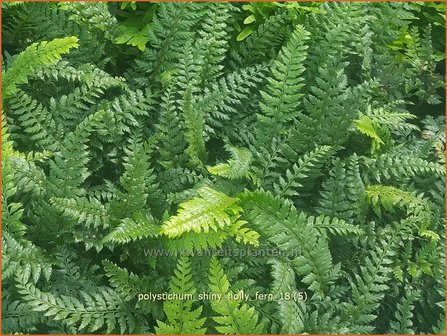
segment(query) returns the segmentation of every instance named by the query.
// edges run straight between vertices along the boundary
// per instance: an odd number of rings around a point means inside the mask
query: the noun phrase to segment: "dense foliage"
[[[2,232],[3,268],[3,333],[222,333],[229,334],[258,333],[444,333],[445,267],[445,144],[443,40],[443,4],[375,3],[287,3],[266,5],[233,3],[3,3]],[[178,295],[162,300],[148,298],[169,293]],[[264,299],[258,294],[273,294],[273,299]],[[204,293],[222,300],[201,298]]]

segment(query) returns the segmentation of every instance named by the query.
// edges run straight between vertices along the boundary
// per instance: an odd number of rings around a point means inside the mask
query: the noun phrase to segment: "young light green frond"
[[[239,243],[248,244],[256,247],[259,246],[259,234],[254,230],[246,226],[247,222],[239,219],[233,221],[230,225],[222,228],[218,228],[217,231],[212,230],[208,232],[188,232],[181,235],[181,236],[174,239],[169,239],[167,243],[169,250],[176,253],[185,253],[190,254],[194,252],[201,253],[203,252],[206,256],[207,251],[222,248],[225,242],[232,239]]]
[[[361,133],[367,136],[372,139],[371,150],[372,154],[378,150],[381,146],[385,144],[381,137],[380,138],[377,122],[375,122],[368,116],[365,116],[365,115],[355,121],[356,129]]]
[[[405,191],[395,187],[382,185],[372,185],[367,187],[366,192],[367,196],[373,207],[374,212],[379,216],[382,214],[381,206],[387,211],[394,212],[396,208],[406,210],[408,214],[413,214],[427,220],[430,215],[431,210],[428,202],[413,193]]]
[[[198,232],[202,231],[207,232],[211,230],[217,231],[218,228],[222,228],[231,225],[232,221],[232,215],[236,215],[242,210],[237,204],[237,199],[226,195],[225,194],[210,187],[203,187],[197,190],[199,197],[194,198],[181,204],[177,215],[173,216],[162,224],[161,232],[171,238],[177,237],[189,231]]]

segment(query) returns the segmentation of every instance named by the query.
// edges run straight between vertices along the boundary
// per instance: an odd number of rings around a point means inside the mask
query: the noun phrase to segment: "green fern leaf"
[[[236,215],[242,210],[237,204],[237,199],[228,196],[216,190],[209,187],[203,187],[197,190],[200,197],[193,198],[192,200],[180,204],[180,209],[177,215],[173,216],[164,223],[161,228],[161,232],[171,238],[176,237],[191,231],[198,232],[203,231],[209,233],[210,229],[215,231],[219,228],[231,225],[232,221],[232,215]]]
[[[248,172],[250,168],[250,164],[252,156],[251,152],[244,148],[239,148],[228,146],[225,148],[230,152],[231,158],[228,163],[220,164],[212,167],[208,167],[208,170],[211,174],[220,176],[225,177],[229,179],[237,179],[247,177]]]
[[[31,45],[18,55],[12,66],[7,69],[3,77],[3,99],[12,97],[16,91],[16,86],[20,84],[27,83],[28,77],[35,71],[46,65],[57,62],[61,59],[62,55],[68,53],[72,48],[76,48],[79,46],[77,37],[73,36],[53,40],[49,42],[45,41],[40,43],[35,43]]]
[[[210,262],[209,285],[212,294],[219,295],[221,299],[217,301],[211,301],[211,307],[219,315],[212,318],[213,320],[218,323],[216,330],[221,333],[226,334],[261,334],[263,330],[262,325],[258,324],[259,317],[254,307],[250,307],[246,304],[234,299],[232,299],[228,296],[231,292],[230,285],[227,276],[224,271],[217,258],[213,257]]]
[[[167,323],[158,320],[158,326],[155,331],[159,334],[203,334],[206,332],[206,328],[202,328],[207,318],[200,318],[203,308],[201,305],[193,310],[193,297],[196,291],[192,279],[191,268],[191,264],[187,258],[181,258],[178,262],[176,271],[174,272],[175,276],[172,278],[170,286],[172,294],[177,294],[185,297],[176,300],[166,301],[164,304],[164,310],[167,317]]]

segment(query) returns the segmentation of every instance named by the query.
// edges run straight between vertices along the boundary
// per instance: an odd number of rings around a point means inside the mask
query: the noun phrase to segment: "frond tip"
[[[212,318],[213,320],[218,323],[216,330],[221,333],[226,334],[261,334],[263,330],[262,325],[258,323],[258,315],[254,307],[250,307],[245,303],[231,298],[228,294],[231,294],[230,285],[227,276],[217,258],[213,257],[210,262],[209,281],[210,281],[209,286],[212,294],[218,295],[221,299],[211,301],[211,307],[219,315]]]
[[[70,37],[57,38],[49,42],[45,41],[38,43],[34,43],[17,56],[12,67],[6,70],[6,72],[3,77],[3,98],[8,98],[14,95],[17,85],[27,83],[28,76],[33,72],[40,69],[44,66],[58,61],[61,59],[62,55],[68,53],[72,48],[76,48],[79,46],[77,37],[73,36],[68,36]]]
[[[203,309],[202,305],[196,308],[192,308],[193,304],[193,296],[196,291],[192,278],[190,261],[186,258],[181,258],[178,262],[175,272],[170,284],[171,293],[176,294],[183,295],[181,299],[169,301],[165,301],[164,306],[164,311],[167,317],[167,322],[157,321],[159,326],[155,328],[158,334],[203,334],[207,331],[203,326],[207,318],[200,318]]]

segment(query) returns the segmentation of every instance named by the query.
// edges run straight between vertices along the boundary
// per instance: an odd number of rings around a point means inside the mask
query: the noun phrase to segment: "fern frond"
[[[255,32],[242,41],[238,50],[231,49],[231,54],[235,60],[235,64],[233,67],[238,68],[242,66],[258,64],[264,59],[266,55],[270,55],[269,59],[274,59],[277,55],[278,51],[290,35],[292,30],[288,23],[290,19],[288,11],[283,10],[279,10],[266,18],[264,22],[262,22]]]
[[[281,320],[282,325],[281,330],[281,334],[301,334],[304,329],[304,324],[306,308],[305,304],[291,300],[284,300],[279,303],[279,313]]]
[[[180,209],[176,215],[164,222],[161,228],[161,232],[171,238],[176,237],[191,231],[198,232],[203,231],[208,233],[211,229],[215,231],[219,228],[231,225],[232,219],[230,214],[237,214],[242,210],[237,204],[237,199],[226,195],[223,193],[209,187],[203,187],[197,190],[199,196],[189,201],[180,204]]]
[[[167,317],[167,323],[157,320],[158,326],[155,331],[159,334],[203,334],[207,331],[203,326],[207,318],[200,318],[203,309],[202,305],[194,309],[192,308],[193,300],[188,298],[168,301],[164,302],[164,311]],[[174,273],[174,277],[171,279],[170,288],[172,294],[184,295],[186,297],[193,297],[196,291],[192,278],[190,261],[186,258],[180,258],[177,264],[177,268]]]
[[[374,212],[379,216],[383,213],[380,208],[381,204],[385,210],[393,212],[395,208],[406,209],[408,214],[412,213],[418,216],[424,217],[429,216],[431,210],[429,204],[423,199],[414,194],[395,187],[382,185],[372,185],[367,187],[366,192],[369,199],[373,207]]]
[[[15,157],[11,157],[10,162],[11,168],[14,173],[14,178],[17,189],[22,191],[27,192],[36,197],[42,197],[46,194],[47,190],[45,189],[47,184],[47,179],[43,170],[35,163],[27,159]]]
[[[331,286],[339,276],[338,274],[340,265],[333,265],[330,251],[326,239],[319,232],[316,227],[317,224],[322,222],[322,217],[317,218],[298,212],[290,201],[283,201],[278,197],[273,197],[270,193],[262,191],[255,192],[247,192],[241,195],[241,204],[249,219],[256,229],[260,229],[261,233],[265,234],[271,242],[275,243],[278,247],[286,252],[294,254],[298,250],[301,252],[299,257],[295,259],[296,270],[303,275],[302,281],[309,285],[308,289],[313,291],[318,295],[325,296]]]
[[[79,47],[78,38],[73,36],[56,39],[49,42],[45,41],[40,43],[35,43],[26,48],[23,52],[18,55],[11,66],[6,71],[3,77],[2,86],[3,84],[3,95],[4,99],[12,97],[15,93],[17,88],[17,85],[27,83],[28,77],[35,71],[46,65],[57,62],[61,59],[62,55],[68,53],[70,49]]]
[[[221,299],[218,301],[211,301],[211,306],[214,312],[219,314],[212,319],[219,324],[215,329],[222,334],[261,334],[264,328],[258,323],[259,317],[254,307],[250,307],[246,304],[234,299],[232,299],[228,296],[231,292],[230,285],[228,278],[217,258],[213,257],[210,262],[209,279],[209,287],[212,294],[217,294]]]
[[[144,238],[151,237],[155,237],[159,235],[160,228],[157,224],[156,220],[150,215],[146,215],[145,217],[136,219],[126,218],[122,220],[120,224],[111,231],[103,240],[107,242],[111,242],[119,244],[123,244],[138,240]]]
[[[110,261],[106,259],[102,261],[106,276],[109,278],[110,285],[117,290],[123,298],[124,300],[128,301],[135,300],[139,294],[148,292],[152,287],[153,289],[152,282],[149,278],[145,277],[140,277],[124,268],[122,268]]]
[[[373,153],[378,150],[381,146],[385,144],[381,137],[380,138],[377,122],[373,122],[370,118],[370,117],[365,115],[355,121],[356,127],[357,130],[361,133],[367,136],[372,139],[371,152],[372,153]]]
[[[89,160],[87,148],[86,144],[90,135],[95,129],[104,117],[105,112],[100,110],[85,118],[76,128],[73,132],[67,134],[61,145],[61,150],[55,154],[54,158],[50,163],[50,168],[49,181],[53,184],[52,189],[54,196],[60,197],[81,196],[76,189],[85,181],[89,174],[88,170],[86,166]]]
[[[312,151],[307,153],[302,157],[298,159],[298,164],[294,164],[291,170],[286,170],[286,178],[280,177],[278,182],[273,185],[274,192],[281,197],[289,197],[298,195],[297,189],[303,186],[298,181],[309,177],[310,172],[311,173],[315,174],[315,170],[321,169],[321,167],[333,152],[332,146],[321,146]]]
[[[391,322],[390,327],[387,333],[394,334],[414,334],[415,332],[412,320],[413,316],[414,304],[419,298],[419,293],[414,291],[409,288],[405,288],[405,294],[397,305],[395,316],[395,320]]]
[[[347,89],[347,77],[344,70],[347,64],[336,58],[330,58],[327,62],[320,65],[316,72],[316,84],[309,89],[309,93],[306,97],[303,102],[305,112],[300,114],[296,126],[292,131],[292,135],[290,141],[290,147],[299,155],[319,145],[329,145],[335,147],[341,145],[347,140],[348,134],[348,130],[351,126],[353,117],[357,112],[355,109],[346,107],[349,96],[349,92]]]
[[[189,232],[185,233],[181,236],[174,239],[169,239],[167,245],[170,250],[174,252],[192,254],[195,250],[197,253],[206,252],[218,248],[220,249],[227,240],[232,239],[239,243],[249,244],[256,247],[259,246],[259,235],[256,231],[251,229],[246,226],[247,222],[239,219],[233,221],[230,225],[223,228],[220,228],[216,231],[213,230],[208,232]]]
[[[303,63],[307,56],[307,47],[305,43],[309,38],[310,34],[301,26],[297,25],[287,44],[282,49],[278,57],[271,70],[272,76],[268,78],[267,91],[261,92],[262,98],[260,105],[263,114],[258,114],[258,118],[263,128],[265,133],[269,133],[271,137],[279,135],[287,123],[295,119],[298,115],[299,100],[303,95],[299,92],[303,86],[304,77],[300,77],[305,70]]]
[[[148,143],[141,143],[138,139],[134,139],[128,148],[125,149],[127,155],[124,164],[125,171],[120,178],[120,183],[124,191],[117,189],[115,192],[116,198],[112,201],[110,206],[112,214],[115,219],[131,218],[146,208],[147,196],[147,187],[153,180],[153,169],[149,168],[149,148]]]
[[[180,57],[182,47],[185,41],[192,37],[192,33],[188,30],[196,23],[201,14],[195,3],[160,3],[151,23],[148,27],[148,39],[150,42],[150,47],[146,48],[141,58],[137,60],[134,68],[130,75],[132,79],[132,81],[140,82],[144,86],[146,85],[147,77],[154,78],[159,75],[168,74],[172,69]],[[132,78],[133,73],[136,75]]]
[[[199,34],[200,36],[196,43],[200,49],[199,53],[203,56],[201,64],[201,70],[199,74],[200,79],[199,84],[206,83],[219,76],[223,68],[222,62],[225,58],[229,37],[227,23],[230,16],[229,12],[230,6],[228,3],[209,3],[208,15],[204,19],[202,25],[202,29]]]
[[[3,318],[2,331],[5,333],[11,333],[11,334],[19,332],[23,330],[32,331],[34,330],[36,324],[40,322],[40,317],[38,313],[30,309],[30,307],[25,303],[15,300],[14,301],[6,300],[4,296],[3,300],[2,313],[2,320]]]
[[[363,333],[369,333],[373,332],[374,328],[371,323],[378,316],[374,314],[385,294],[384,293],[389,287],[387,283],[391,278],[392,270],[390,266],[392,263],[392,259],[394,252],[392,246],[396,237],[395,234],[388,237],[386,241],[379,241],[376,248],[370,252],[364,263],[360,268],[359,274],[354,274],[354,279],[350,281],[352,289],[352,303],[349,303],[346,307],[347,312],[350,316],[351,326],[350,332]]]
[[[373,122],[377,123],[377,124],[386,126],[389,130],[397,131],[412,130],[419,131],[419,127],[416,125],[408,122],[408,121],[416,119],[416,115],[407,112],[393,111],[389,111],[385,108],[378,108],[372,109],[369,105],[366,114],[371,120]]]
[[[266,65],[256,65],[256,66],[245,68],[226,74],[217,81],[204,88],[204,93],[198,98],[197,107],[205,112],[207,126],[211,128],[210,132],[220,132],[234,136],[239,132],[234,127],[238,119],[242,124],[242,120],[247,117],[247,107],[244,103],[261,83],[265,75]]]
[[[93,198],[88,199],[86,198],[59,198],[55,197],[50,199],[51,204],[69,218],[85,225],[95,228],[101,227],[106,229],[109,225],[110,221],[108,217],[106,208],[97,199]]]
[[[350,224],[341,219],[335,218],[329,218],[331,217],[321,215],[316,218],[315,226],[323,235],[327,232],[333,235],[343,235],[345,236],[351,234],[357,235],[361,235],[365,232],[356,225]]]
[[[161,98],[161,110],[158,122],[155,127],[157,127],[159,143],[158,150],[161,156],[160,164],[167,168],[176,168],[183,165],[184,161],[186,161],[184,151],[187,146],[186,140],[183,134],[184,130],[184,126],[181,121],[178,111],[178,105],[174,98],[175,91],[174,91],[172,86],[167,88],[164,94]]]
[[[62,138],[62,128],[57,126],[54,119],[47,108],[21,90],[17,90],[13,96],[7,102],[9,108],[6,113],[11,116],[15,122],[14,123],[28,135],[30,140],[36,145],[43,149],[52,151],[60,149]]]
[[[80,330],[86,330],[93,332],[102,329],[108,333],[118,329],[123,334],[125,331],[132,332],[135,327],[136,321],[134,316],[130,310],[123,304],[122,299],[118,297],[114,291],[110,290],[104,290],[95,294],[80,293],[82,299],[66,296],[56,296],[50,293],[43,292],[32,284],[19,281],[17,288],[23,299],[32,310],[53,318],[54,321],[61,321],[69,326],[75,326]]]
[[[293,300],[287,300],[283,299],[278,301],[278,309],[280,320],[282,325],[281,332],[287,334],[297,334],[302,333],[305,329],[305,322],[306,306],[301,302],[296,302]],[[274,298],[278,299],[278,293],[293,293],[297,291],[296,287],[295,272],[287,262],[277,259],[272,259],[270,263],[272,267],[271,272],[273,278],[273,282],[271,288],[271,292],[276,294]]]
[[[428,174],[434,174],[441,177],[445,175],[445,169],[438,163],[428,161],[417,157],[406,155],[394,155],[384,154],[375,159],[369,159],[365,161],[366,164],[370,170],[371,174],[380,182],[381,175],[387,179],[394,177],[396,178],[405,177],[424,176]]]
[[[192,158],[196,162],[200,162],[204,160],[206,156],[204,133],[205,123],[203,112],[196,108],[193,102],[192,88],[188,87],[185,92],[183,103],[183,113],[185,120],[185,124],[186,128],[185,137],[189,145],[186,151]]]
[[[338,157],[333,163],[332,169],[329,172],[329,178],[323,182],[321,191],[320,192],[320,198],[318,207],[316,209],[318,212],[332,217],[336,216],[347,221],[351,222],[353,215],[351,207],[351,203],[347,196],[346,173],[345,164]]]
[[[229,179],[238,179],[246,177],[250,168],[250,166],[252,155],[248,149],[229,146],[226,146],[227,151],[230,152],[231,158],[227,163],[222,163],[212,167],[208,167],[208,170],[211,174],[220,176],[225,177]]]
[[[11,161],[15,155],[20,155],[20,153],[16,153],[13,148],[13,142],[8,139],[9,135],[7,129],[7,125],[5,120],[2,115],[1,124],[2,128],[2,193],[1,197],[2,203],[2,223],[4,230],[10,233],[15,237],[21,237],[24,235],[26,228],[21,219],[24,211],[22,203],[14,202],[13,199],[17,191],[14,179],[15,179],[15,173],[11,166]]]
[[[42,278],[49,279],[52,273],[52,263],[46,254],[42,249],[30,242],[30,241],[13,237],[10,232],[4,231],[2,237],[2,265],[3,279],[6,280],[20,273],[21,280],[25,282],[36,283]]]

